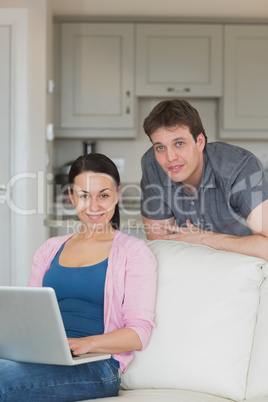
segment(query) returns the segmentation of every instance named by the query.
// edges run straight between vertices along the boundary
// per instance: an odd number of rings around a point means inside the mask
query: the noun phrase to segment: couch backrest
[[[122,377],[122,386],[127,389],[148,388],[173,388],[204,392],[236,400],[245,399],[247,378],[259,303],[259,289],[263,279],[262,267],[265,262],[260,259],[212,249],[187,243],[159,240],[147,243],[158,259],[158,289],[156,311],[156,327],[153,331],[149,344],[144,351],[135,353],[135,357],[128,370]]]

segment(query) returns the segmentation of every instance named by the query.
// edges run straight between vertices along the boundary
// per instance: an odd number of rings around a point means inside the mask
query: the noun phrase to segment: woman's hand
[[[68,338],[68,341],[70,350],[74,356],[76,356],[92,352],[91,347],[90,337],[83,337],[81,338]]]
[[[114,354],[126,352],[134,350],[139,350],[143,347],[140,339],[137,333],[133,329],[129,328],[123,328],[110,333],[80,338],[68,338],[69,347],[73,355],[75,356],[87,353],[105,353]]]

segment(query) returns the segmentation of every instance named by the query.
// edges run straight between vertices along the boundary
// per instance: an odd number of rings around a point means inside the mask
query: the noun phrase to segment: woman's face
[[[90,230],[95,229],[100,229],[110,225],[110,221],[113,216],[115,210],[115,206],[119,200],[120,187],[117,191],[116,185],[112,177],[106,174],[90,172],[84,172],[75,177],[74,182],[73,190],[72,194],[69,187],[69,194],[72,204],[76,207],[77,214],[82,223],[86,225]]]

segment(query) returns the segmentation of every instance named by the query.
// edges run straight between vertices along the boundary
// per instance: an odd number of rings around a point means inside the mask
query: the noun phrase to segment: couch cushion
[[[263,268],[265,279],[261,287],[261,294],[260,303],[257,322],[252,353],[248,377],[247,396],[248,398],[257,397],[268,395],[268,262]]]
[[[105,398],[105,402],[231,402],[230,399],[221,398],[216,396],[189,391],[181,390],[167,390],[163,389],[155,390],[142,389],[144,390],[120,391],[119,397],[111,397]],[[268,402],[268,401],[259,401],[262,402]]]
[[[241,401],[245,398],[246,381],[259,300],[259,287],[263,279],[261,266],[265,263],[260,259],[222,251],[217,251],[207,247],[172,241],[158,240],[147,243],[158,259],[158,290],[156,310],[156,320],[157,328],[153,330],[152,336],[148,346],[143,352],[136,352],[135,357],[126,374],[122,376],[122,386],[126,389],[151,388],[173,388],[202,392]]]
[[[177,390],[159,389],[155,390],[151,389],[143,389],[141,390],[136,390],[120,391],[119,396],[115,397],[109,397],[105,398],[105,402],[231,402],[230,399],[223,398],[212,395],[195,392],[191,391],[181,390]],[[242,402],[268,402],[268,397],[264,397],[262,398],[254,398],[249,400],[241,401]],[[84,402],[89,402],[93,400],[81,401]]]

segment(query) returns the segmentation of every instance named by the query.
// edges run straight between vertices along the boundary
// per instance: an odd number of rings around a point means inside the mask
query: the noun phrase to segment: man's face
[[[197,188],[201,179],[203,168],[203,150],[205,146],[205,137],[201,132],[197,138],[197,143],[194,139],[188,128],[184,126],[182,127],[166,128],[162,127],[155,131],[151,136],[152,141],[155,153],[156,159],[159,164],[168,176],[175,182],[180,182],[187,186]]]

